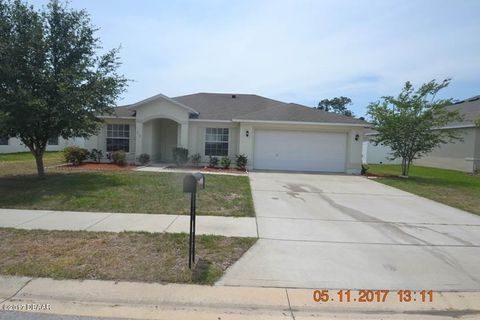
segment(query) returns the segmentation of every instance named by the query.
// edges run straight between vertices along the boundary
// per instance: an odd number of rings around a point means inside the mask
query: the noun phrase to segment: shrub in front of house
[[[121,150],[119,150],[111,153],[111,159],[114,164],[120,165],[122,166],[126,164],[126,155],[125,151]]]
[[[141,165],[145,165],[149,163],[150,162],[150,158],[149,154],[146,153],[142,153],[138,158],[138,160]]]
[[[188,162],[188,149],[179,147],[176,147],[172,150],[174,162],[179,166],[181,166]]]
[[[66,162],[76,166],[80,164],[85,160],[86,160],[89,155],[89,153],[87,149],[81,148],[77,146],[68,146],[70,147],[66,147],[63,151],[63,155]]]
[[[247,156],[243,154],[236,156],[236,166],[240,169],[245,171],[246,169],[247,164],[248,160]]]
[[[218,163],[219,163],[219,159],[216,157],[214,156],[213,158],[210,154],[209,159],[208,166],[209,168],[213,168],[217,167]]]
[[[201,160],[201,157],[200,153],[195,153],[197,154],[193,154],[190,158],[190,162],[195,166],[198,166]]]
[[[92,149],[89,154],[89,158],[93,161],[99,163],[103,157],[103,152],[100,150],[96,149]]]
[[[231,164],[231,160],[227,157],[223,157],[221,160],[220,165],[221,163],[222,168],[227,169],[229,168]]]
[[[366,175],[369,169],[369,166],[366,164],[362,164],[361,169],[361,175]]]

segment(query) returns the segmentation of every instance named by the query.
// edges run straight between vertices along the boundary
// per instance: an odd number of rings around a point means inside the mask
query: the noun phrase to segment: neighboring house
[[[188,148],[190,155],[198,153],[202,156],[202,162],[207,164],[209,156],[234,158],[237,154],[245,154],[248,158],[248,169],[263,169],[359,173],[361,166],[361,152],[365,122],[354,118],[327,112],[292,103],[286,103],[255,95],[245,94],[226,94],[200,93],[170,98],[161,94],[128,106],[115,108],[114,115],[104,115],[105,124],[100,133],[84,142],[87,149],[97,148],[109,153],[118,150],[126,150],[130,162],[137,158],[141,153],[148,153],[154,162],[172,162],[172,149],[176,147]]]
[[[391,148],[382,144],[377,145],[370,140],[376,134],[373,132],[369,132],[365,134],[365,141],[363,141],[362,150],[362,163],[371,164],[400,164],[402,160],[398,158],[396,159],[391,159]]]
[[[0,153],[26,152],[30,150],[19,140],[21,139],[16,138],[2,137],[0,135]],[[67,146],[71,145],[75,145],[83,147],[84,143],[84,138],[74,138],[66,140],[60,137],[49,139],[46,150],[49,151],[61,151]]]
[[[480,169],[480,128],[475,125],[475,121],[480,115],[480,96],[474,97],[460,101],[446,108],[452,111],[457,111],[464,116],[463,121],[450,124],[444,128],[455,129],[462,136],[463,140],[440,145],[429,154],[413,162],[418,165],[457,170],[468,172],[473,172]],[[374,134],[370,132],[366,134],[366,141],[364,143],[364,159],[369,164],[381,163],[383,159],[388,158],[391,148],[384,146],[376,146],[372,143],[368,141],[368,136]],[[401,159],[397,159],[397,164]],[[389,163],[384,160],[383,163]]]

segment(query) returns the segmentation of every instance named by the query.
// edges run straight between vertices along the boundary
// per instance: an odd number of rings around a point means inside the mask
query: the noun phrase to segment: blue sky
[[[159,93],[171,96],[200,92],[253,93],[284,101],[314,106],[322,99],[343,95],[352,98],[354,103],[351,108],[357,116],[363,116],[369,102],[378,100],[381,95],[396,95],[405,81],[410,80],[416,85],[434,79],[452,78],[451,84],[441,96],[461,99],[480,94],[480,0],[467,0],[329,1],[280,1],[219,1],[215,0],[195,1],[72,0],[69,5],[74,8],[85,8],[91,15],[93,23],[101,29],[97,32],[105,48],[121,47],[122,73],[132,81],[118,105],[132,103]],[[37,6],[44,5],[46,1],[39,0],[30,2]]]

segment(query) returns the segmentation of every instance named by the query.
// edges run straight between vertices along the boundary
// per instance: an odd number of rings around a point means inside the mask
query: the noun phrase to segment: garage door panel
[[[336,133],[304,132],[296,131],[258,130],[255,133],[254,160],[253,164],[255,169],[294,170],[316,171],[339,172],[344,172],[345,168],[346,144],[346,134]]]

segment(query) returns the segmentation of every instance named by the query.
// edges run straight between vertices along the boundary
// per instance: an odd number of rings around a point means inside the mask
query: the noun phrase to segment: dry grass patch
[[[92,279],[132,281],[212,284],[221,277],[226,268],[240,258],[242,254],[250,248],[256,240],[252,238],[233,238],[217,236],[197,236],[197,263],[193,271],[188,268],[188,235],[183,233],[179,234],[159,234],[135,232],[110,233],[104,232],[66,231],[21,230],[6,228],[0,228],[0,240],[2,244],[2,254],[0,258],[0,274],[21,276],[46,277],[61,279]]]
[[[33,156],[29,153],[21,152],[23,153],[0,154],[0,178],[3,176],[37,175],[37,170],[35,162]],[[46,168],[46,172],[54,172],[57,170],[56,166],[64,162],[62,152],[47,152],[44,157],[44,164]]]

